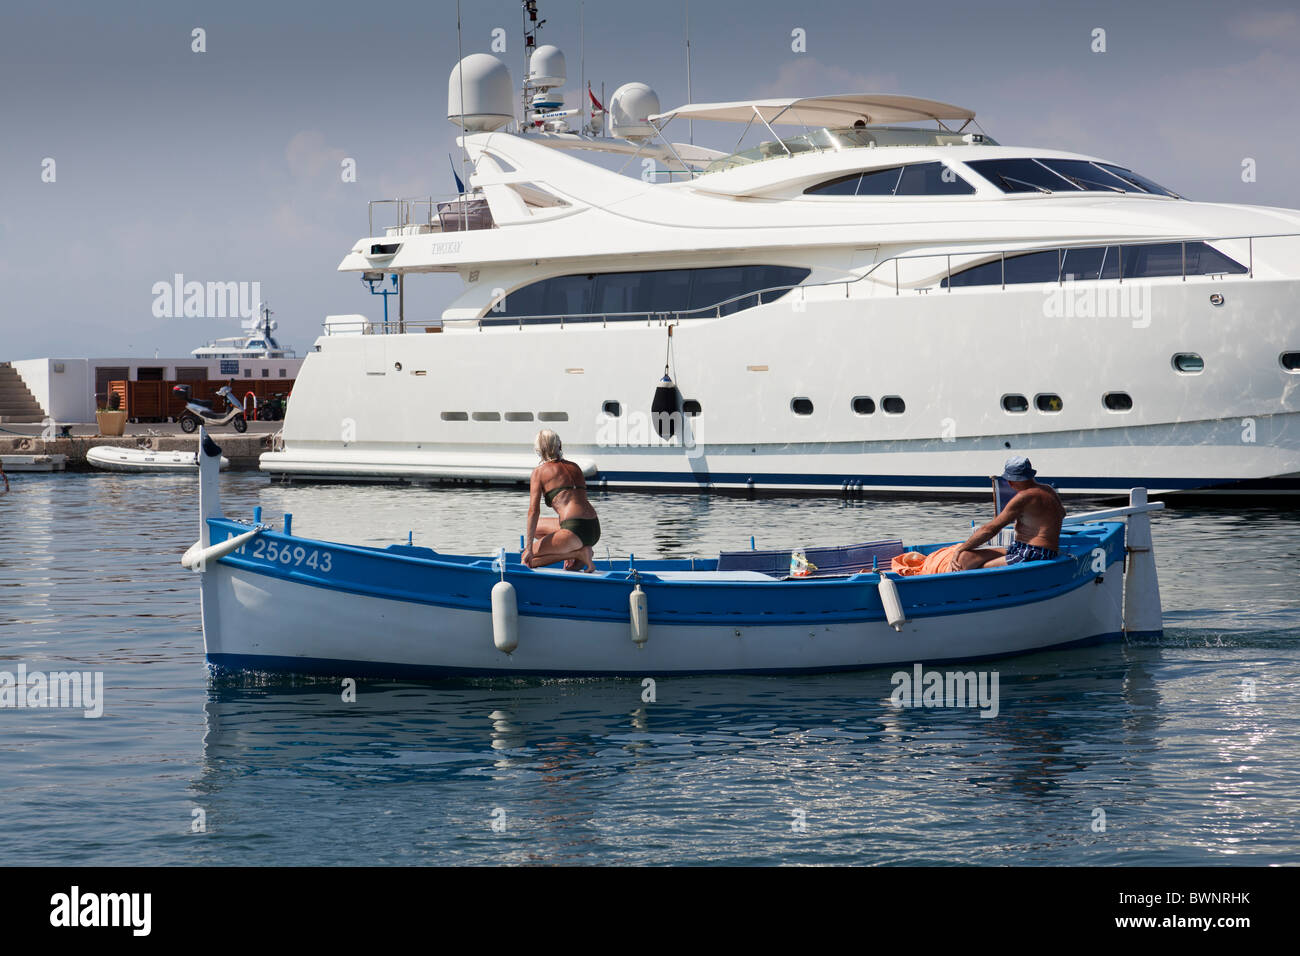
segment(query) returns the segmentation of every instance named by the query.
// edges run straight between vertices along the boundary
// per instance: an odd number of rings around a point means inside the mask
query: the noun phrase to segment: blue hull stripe
[[[643,564],[652,625],[752,626],[811,625],[881,621],[884,616],[877,595],[877,578],[759,583],[675,584],[652,581],[654,561]],[[337,573],[328,575],[235,552],[220,559],[222,565],[300,585],[402,602],[486,612],[490,611],[490,590],[498,575],[487,569],[412,558],[376,549],[320,542],[265,531],[263,538],[280,546],[295,543],[330,554]],[[1105,548],[1107,568],[1122,559],[1123,525],[1107,524],[1072,530],[1069,539],[1080,552],[1072,562],[1032,562],[1014,567],[974,571],[957,580],[914,576],[904,583],[904,606],[909,619],[934,618],[1032,605],[1090,585],[1099,577],[1087,567],[1092,544]],[[626,622],[626,596],[632,584],[627,575],[562,577],[525,570],[508,566],[505,576],[518,590],[519,616]],[[223,519],[210,519],[213,541],[221,541],[244,528]]]
[[[534,677],[545,678],[613,678],[676,677],[731,674],[754,675],[782,675],[857,672],[890,667],[910,667],[916,662],[913,658],[888,663],[814,667],[744,668],[697,671],[672,670],[660,671],[629,668],[626,672],[586,671],[575,669],[511,669],[467,668],[304,657],[234,654],[207,654],[207,662],[217,670],[375,679],[405,679],[426,680],[493,677],[506,678]],[[1039,652],[1095,645],[1123,640],[1123,632],[1111,632],[1034,649],[979,656],[971,656],[926,660],[924,664],[933,666],[1017,657]]]

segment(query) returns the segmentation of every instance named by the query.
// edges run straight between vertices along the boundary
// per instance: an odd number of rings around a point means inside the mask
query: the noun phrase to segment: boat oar
[[[191,570],[203,568],[208,561],[215,561],[235,551],[264,530],[261,526],[247,532],[205,548],[201,547],[201,542],[197,542],[188,549],[181,558],[182,566]]]

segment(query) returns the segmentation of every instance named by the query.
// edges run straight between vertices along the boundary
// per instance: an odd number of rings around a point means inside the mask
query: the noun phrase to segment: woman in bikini
[[[595,510],[587,498],[585,481],[580,467],[564,459],[560,438],[555,432],[548,429],[538,432],[534,447],[542,462],[531,472],[530,497],[522,562],[529,567],[538,567],[564,561],[566,570],[577,570],[580,564],[587,571],[595,571],[592,549],[600,537],[600,524]],[[540,507],[543,500],[547,506],[555,508],[558,518],[540,518]]]

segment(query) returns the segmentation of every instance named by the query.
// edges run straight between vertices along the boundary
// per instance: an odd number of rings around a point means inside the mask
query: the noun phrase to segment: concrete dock
[[[175,423],[127,424],[127,434],[120,437],[99,436],[95,425],[72,425],[70,438],[42,438],[43,429],[40,424],[6,423],[0,431],[0,455],[43,456],[65,455],[67,471],[94,471],[86,462],[86,453],[94,446],[136,447],[162,451],[191,451],[197,448],[197,433],[186,436]],[[240,434],[228,427],[209,432],[229,460],[231,470],[257,470],[259,455],[271,449],[275,434],[282,426],[283,422],[250,422],[247,433]]]

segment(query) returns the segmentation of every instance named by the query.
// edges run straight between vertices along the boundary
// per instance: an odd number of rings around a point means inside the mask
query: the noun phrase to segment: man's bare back
[[[994,519],[973,530],[969,538],[952,551],[949,570],[970,570],[982,567],[998,567],[1031,561],[1056,559],[1059,548],[1059,536],[1066,511],[1055,489],[1033,479],[1036,472],[1027,458],[1017,456],[1008,459],[1001,478],[1017,492]],[[1015,540],[1010,549],[982,547],[1005,527],[1014,523]]]
[[[1032,487],[1019,491],[1013,500],[1023,499],[1023,507],[1015,523],[1015,538],[1027,544],[1057,550],[1059,546],[1059,534],[1066,511],[1057,492],[1052,487],[1035,482]]]

